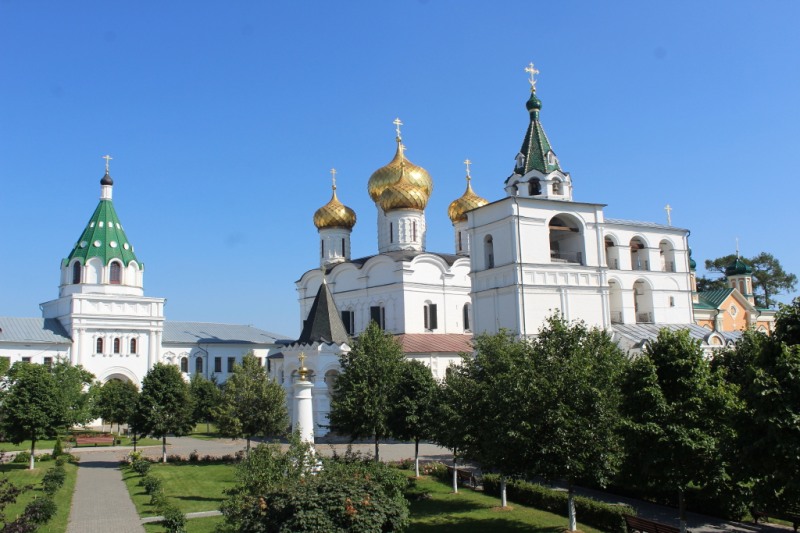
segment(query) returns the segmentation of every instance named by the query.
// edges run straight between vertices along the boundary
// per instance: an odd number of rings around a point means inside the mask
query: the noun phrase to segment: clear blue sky
[[[292,337],[300,333],[300,319],[294,281],[318,263],[318,236],[310,218],[330,197],[328,169],[337,167],[340,200],[355,209],[359,219],[353,234],[354,257],[376,253],[376,215],[365,189],[369,175],[394,156],[393,118],[401,117],[408,158],[429,170],[436,186],[427,210],[429,250],[451,252],[453,245],[447,205],[464,191],[463,159],[471,158],[475,191],[492,201],[500,198],[526,127],[528,86],[523,68],[532,60],[538,68],[543,123],[564,169],[572,174],[576,200],[607,203],[606,217],[665,222],[664,204],[673,205],[673,225],[689,228],[696,261],[732,253],[739,236],[743,256],[772,251],[790,272],[800,273],[797,227],[800,124],[800,4],[796,2],[567,2],[432,0],[425,1],[295,2],[52,2],[0,0],[0,246],[0,315],[39,316],[38,304],[58,296],[59,268],[97,204],[105,154],[111,154],[115,206],[140,259],[145,263],[145,294],[168,298],[167,319],[248,323]]]

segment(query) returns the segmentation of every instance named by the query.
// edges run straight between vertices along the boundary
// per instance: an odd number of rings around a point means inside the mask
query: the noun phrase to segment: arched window
[[[110,284],[121,284],[121,266],[119,262],[114,261],[110,265]]]
[[[563,263],[584,264],[583,258],[584,242],[582,232],[582,227],[576,218],[571,215],[559,215],[553,217],[549,223],[550,257],[551,262],[556,263]]]
[[[131,340],[130,338],[130,350],[129,350],[131,354],[136,354],[137,352],[137,340],[136,338],[132,338]]]
[[[81,262],[77,261],[73,264],[72,271],[72,284],[79,284],[81,281],[81,273],[82,267]]]
[[[101,337],[96,339],[96,353],[101,354],[103,353],[103,347],[104,349],[103,342],[103,338]]]
[[[184,373],[188,373],[188,358],[183,356],[180,360],[180,371]]]
[[[463,307],[463,319],[464,331],[470,331],[471,329],[470,318],[470,305],[466,303]]]
[[[424,306],[424,329],[432,331],[438,329],[438,321],[437,304],[427,303]]]
[[[485,264],[487,269],[494,268],[495,260],[494,262],[493,239],[491,235],[487,235],[484,239],[484,246]]]
[[[533,178],[528,183],[528,192],[529,196],[536,196],[541,194],[541,186],[539,178]]]
[[[630,242],[631,265],[633,270],[640,270],[645,271],[650,270],[649,265],[649,261],[647,258],[647,250],[643,241],[638,237],[634,237]]]
[[[322,239],[320,242],[320,257],[323,258],[324,258],[324,242]]]
[[[412,223],[412,241],[416,242],[417,240],[417,223],[418,222],[414,221]]]
[[[462,241],[462,233],[463,232],[459,231],[457,233],[457,241],[458,251],[462,251],[463,250]]]
[[[345,238],[342,238],[341,241],[341,255],[344,256],[345,254]]]
[[[559,195],[563,194],[562,191],[562,186],[561,181],[557,180],[553,182],[552,187],[552,191],[553,195]]]
[[[113,339],[113,353],[118,354],[120,353],[121,346],[121,342],[119,337]]]
[[[203,361],[202,357],[198,356],[197,356],[195,360],[195,373],[198,374],[202,374],[203,372]]]

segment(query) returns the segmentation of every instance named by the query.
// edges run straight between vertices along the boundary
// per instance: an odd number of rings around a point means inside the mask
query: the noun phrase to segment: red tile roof
[[[472,335],[468,334],[443,334],[426,333],[422,334],[401,334],[396,336],[396,338],[403,348],[404,353],[430,353],[434,352],[469,353],[473,352],[472,339]]]

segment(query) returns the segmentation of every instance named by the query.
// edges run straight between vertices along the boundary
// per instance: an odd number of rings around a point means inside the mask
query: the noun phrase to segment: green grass
[[[420,488],[430,491],[430,499],[411,502],[411,524],[407,532],[412,533],[474,533],[525,532],[560,533],[566,529],[568,524],[566,513],[562,516],[509,502],[510,509],[501,509],[499,499],[468,489],[459,489],[458,494],[453,494],[449,485],[427,477],[421,477],[417,482]],[[577,528],[586,533],[600,533],[598,530],[579,523]]]
[[[150,470],[150,474],[162,480],[164,491],[168,499],[184,513],[217,510],[225,497],[222,491],[234,485],[234,466],[226,464],[209,464],[205,463],[195,464],[186,463],[176,464],[166,464],[154,463]],[[143,487],[138,486],[141,476],[130,470],[124,468],[123,477],[133,501],[140,516],[145,517],[158,515],[156,509],[149,504],[150,496],[146,494]]]
[[[219,438],[223,438],[219,434],[217,428],[214,424],[206,424],[202,423],[196,425],[192,432],[187,436],[198,439],[205,440],[210,440]]]
[[[6,475],[16,485],[22,485],[33,484],[37,485],[34,489],[22,494],[16,503],[6,508],[6,517],[10,519],[20,514],[24,509],[25,505],[35,497],[44,494],[39,484],[45,472],[54,466],[55,462],[44,462],[32,471],[27,470],[27,465],[21,464],[6,464],[0,465],[0,475]],[[62,533],[66,530],[77,474],[77,465],[66,463],[65,468],[67,475],[64,485],[54,494],[54,500],[57,506],[57,511],[52,520],[37,530],[41,533]]]
[[[11,451],[30,451],[31,440],[27,440],[19,444],[15,444],[8,442],[0,442],[0,452]],[[56,443],[56,439],[47,439],[36,441],[36,454],[38,455],[43,450],[52,450]],[[144,438],[139,438],[137,442],[137,446],[142,446],[161,445],[160,439]],[[62,445],[66,451],[70,449],[80,449],[94,447],[94,444],[81,446],[79,447],[75,446],[64,438],[62,441]],[[133,446],[132,439],[124,436],[120,438],[121,444],[117,446]],[[112,447],[112,445],[97,445],[101,447]]]
[[[187,521],[186,533],[215,533],[217,526],[223,523],[223,516],[217,516],[215,517],[211,517],[191,519]],[[160,524],[154,523],[144,524],[145,531],[148,533],[162,533],[166,531]]]

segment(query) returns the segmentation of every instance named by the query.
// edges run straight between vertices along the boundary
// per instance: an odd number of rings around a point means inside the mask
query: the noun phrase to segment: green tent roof
[[[540,100],[536,96],[533,91],[526,105],[531,119],[520,151],[524,157],[524,168],[521,172],[516,170],[523,175],[534,169],[544,174],[557,170],[561,170],[557,158],[553,157],[552,162],[548,161],[548,154],[553,151],[550,143],[546,135],[539,119],[539,113],[542,105]]]

